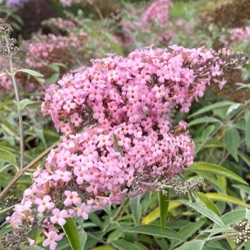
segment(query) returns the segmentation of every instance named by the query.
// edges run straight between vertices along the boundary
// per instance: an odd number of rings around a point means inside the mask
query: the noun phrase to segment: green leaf
[[[241,209],[237,209],[229,212],[223,215],[222,218],[223,221],[226,226],[230,226],[231,224],[239,222],[241,220],[246,217],[246,209],[245,209],[239,208]]]
[[[193,126],[198,124],[202,124],[205,123],[203,124],[212,123],[217,123],[217,122],[221,124],[222,124],[221,120],[218,119],[210,116],[204,116],[206,117],[198,118],[188,123],[190,125],[188,126]]]
[[[203,240],[193,240],[188,242],[187,242],[180,247],[174,250],[202,250],[205,243],[205,241]]]
[[[160,217],[160,208],[158,207],[156,208],[148,214],[142,219],[141,224],[148,224],[157,219]],[[168,210],[169,211],[180,206],[182,204],[173,201],[169,201],[169,205]]]
[[[17,165],[17,163],[15,155],[11,152],[5,149],[1,148],[0,149],[0,161],[5,162],[12,163],[10,164]]]
[[[205,140],[206,142],[212,132],[214,131],[215,127],[214,125],[211,125],[207,127],[202,133],[202,141],[204,144]]]
[[[230,115],[233,111],[238,109],[241,105],[241,103],[235,103],[231,105],[230,105],[228,109],[226,114],[227,116]]]
[[[69,242],[72,250],[80,250],[84,249],[81,244],[81,242],[76,225],[75,220],[71,218],[67,218],[66,220],[66,224],[62,227],[66,236],[67,236]]]
[[[50,78],[48,80],[49,83],[53,83],[57,81],[59,79],[60,75],[59,73],[56,73],[52,74]]]
[[[245,249],[250,249],[250,241],[247,241],[245,244]]]
[[[119,227],[111,233],[109,235],[107,239],[107,243],[111,243],[109,242],[117,240],[124,234],[124,230],[120,227]]]
[[[115,42],[113,37],[107,32],[105,34],[107,39],[109,42],[111,46],[111,49],[115,50],[113,52],[117,53],[119,55],[123,56],[124,54],[124,53],[122,49],[119,44],[120,43],[117,43]]]
[[[247,155],[239,151],[238,154],[245,163],[250,166],[250,157]]]
[[[148,250],[148,248],[142,244],[138,242],[133,242],[134,246],[139,250]]]
[[[7,212],[15,207],[15,205],[13,205],[11,206],[0,210],[0,216],[1,216]]]
[[[184,242],[190,237],[198,231],[204,224],[204,220],[200,220],[196,222],[192,222],[185,225],[179,230],[179,234],[185,239]],[[170,249],[172,249],[179,245],[184,241],[180,240],[172,240]]]
[[[65,68],[63,69],[67,69],[67,66],[65,64],[61,63],[51,63],[50,65],[49,63],[49,68],[51,68],[54,72],[59,73],[60,73],[60,67]]]
[[[22,248],[22,250],[44,250],[44,248],[37,246],[29,246]]]
[[[237,188],[241,191],[243,191],[247,193],[248,194],[250,194],[250,187],[245,185],[237,184],[239,185],[232,185],[232,187],[236,187]]]
[[[246,207],[250,208],[250,204],[248,204],[241,200],[233,196],[227,195],[228,194],[212,193],[206,193],[205,196],[212,200],[221,201],[228,202],[226,203],[231,203]]]
[[[229,106],[233,104],[234,104],[234,102],[228,101],[223,101],[221,102],[220,102],[213,104],[210,105],[200,109],[196,112],[189,116],[189,118],[205,113],[209,111],[213,111],[218,108]]]
[[[250,113],[249,113],[246,118],[245,133],[245,139],[247,147],[247,150],[250,151]]]
[[[25,109],[26,106],[30,105],[34,106],[35,105],[39,105],[42,103],[39,101],[32,101],[28,99],[25,99],[17,103],[16,101],[13,101],[17,106],[19,110],[21,110]]]
[[[249,88],[250,90],[250,84],[240,83],[236,83],[234,84],[240,86],[236,89],[238,90],[246,88]]]
[[[228,109],[227,107],[223,107],[221,108],[220,108],[213,110],[213,114],[210,116],[216,117],[223,121],[225,121],[227,119],[227,115],[226,114]]]
[[[221,217],[221,213],[220,212],[216,206],[212,201],[212,200],[207,197],[206,194],[199,192],[196,193],[196,194],[200,200],[204,203],[205,206],[211,210],[220,217]]]
[[[41,228],[37,227],[33,227],[35,228],[32,228],[31,232],[29,233],[29,237],[34,240],[36,244],[38,244],[42,242],[42,240],[43,242],[45,237],[41,234]]]
[[[32,176],[30,175],[24,175],[15,183],[22,184],[31,185],[32,183]]]
[[[121,153],[122,156],[124,156],[124,153],[121,146],[118,144],[118,140],[115,134],[113,134],[113,137],[116,151]]]
[[[98,217],[96,213],[93,212],[89,214],[89,219],[94,223],[101,228],[103,227],[103,223],[99,217]]]
[[[136,233],[160,237],[171,239],[177,239],[179,240],[183,238],[176,232],[170,228],[166,227],[163,233],[162,234],[161,227],[157,225],[141,225],[143,226],[139,226],[128,228],[124,231],[127,232],[132,233],[136,234]]]
[[[130,200],[130,206],[132,213],[135,225],[138,225],[140,221],[141,215],[141,204],[140,206],[141,195],[136,195],[138,196],[131,197]]]
[[[214,139],[210,139],[204,144],[203,148],[224,148],[224,144],[221,142],[215,141]]]
[[[56,249],[57,250],[70,250],[71,247],[67,237],[63,237],[63,239],[59,241],[57,246]]]
[[[99,246],[97,247],[91,249],[93,250],[115,250],[115,249],[109,246]]]
[[[12,124],[5,120],[4,120],[1,122],[1,126],[4,131],[9,135],[12,137],[9,137],[13,139],[14,136],[15,138],[16,134],[14,127],[13,129],[13,124]]]
[[[40,73],[36,71],[28,69],[22,69],[15,71],[17,72],[21,72],[26,73],[32,76],[37,77],[43,78],[44,76]]]
[[[82,249],[84,249],[87,239],[87,237],[88,237],[86,232],[82,229],[81,229],[79,233],[80,243]]]
[[[13,231],[13,228],[10,223],[5,222],[1,225],[0,232],[0,237],[2,237],[8,233],[9,232]]]
[[[167,191],[167,196],[166,196],[160,191],[159,193],[158,191],[158,196],[160,211],[160,219],[161,231],[164,232],[165,227],[168,213],[169,203],[169,191]]]
[[[212,132],[215,130],[216,126],[214,125],[209,125],[202,133],[201,143],[196,142],[196,148],[195,152],[196,154],[203,148],[204,148],[205,145],[210,138],[209,138]]]
[[[128,241],[124,240],[118,240],[116,241],[112,241],[111,244],[115,247],[117,248],[115,249],[124,250],[139,250],[134,244]]]
[[[212,221],[216,224],[221,227],[223,227],[225,226],[223,222],[219,216],[211,210],[205,206],[201,204],[196,202],[194,203],[183,201],[179,201],[182,203],[190,207],[196,211],[200,213]]]
[[[187,171],[192,171],[198,173],[201,171],[205,172],[204,171],[212,174],[224,176],[230,179],[235,180],[241,183],[246,184],[248,183],[239,176],[233,172],[225,168],[218,165],[208,163],[204,162],[196,162],[188,168]]]
[[[162,238],[154,237],[154,241],[160,246],[160,249],[169,249],[169,245],[167,241],[167,239]],[[150,241],[149,244],[151,243]]]
[[[229,127],[224,134],[223,139],[225,146],[225,147],[228,151],[238,163],[238,149],[240,142],[240,137],[239,133],[237,129],[233,127]]]

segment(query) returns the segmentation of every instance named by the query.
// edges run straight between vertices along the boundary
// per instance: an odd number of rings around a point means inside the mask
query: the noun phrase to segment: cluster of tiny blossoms
[[[136,36],[139,36],[140,40],[147,44],[152,43],[156,44],[156,46],[166,47],[166,45],[172,40],[173,36],[172,22],[170,22],[169,17],[169,9],[172,4],[172,0],[153,0],[147,9],[146,7],[146,11],[143,4],[140,8],[128,8],[124,11],[129,14],[123,16],[121,24],[123,36],[120,37],[123,45],[129,48],[136,43]],[[128,18],[124,20],[124,16]],[[139,16],[141,18],[135,18]]]
[[[70,6],[75,3],[82,3],[86,2],[90,4],[94,3],[93,2],[93,0],[60,0],[61,4],[64,6]]]
[[[17,230],[29,222],[32,228],[39,226],[46,237],[42,246],[48,246],[53,250],[63,237],[57,226],[63,226],[68,218],[80,216],[87,221],[89,212],[101,209],[106,205],[119,204],[126,196],[143,193],[151,187],[149,183],[154,183],[158,180],[170,181],[176,174],[182,172],[193,162],[194,150],[194,144],[186,130],[186,123],[182,121],[176,126],[172,127],[169,115],[170,110],[180,108],[180,112],[188,112],[192,101],[197,99],[203,95],[206,87],[211,81],[217,83],[222,87],[225,83],[223,72],[234,68],[239,62],[244,63],[245,58],[241,56],[235,56],[230,51],[224,50],[217,52],[203,48],[195,49],[187,49],[173,45],[169,50],[148,48],[132,52],[127,58],[111,55],[103,59],[93,60],[91,67],[81,68],[64,76],[56,85],[52,85],[47,91],[42,109],[44,115],[50,114],[58,131],[62,131],[61,142],[56,149],[52,150],[48,156],[44,167],[37,170],[34,175],[33,185],[25,191],[22,202],[14,208],[14,213],[8,219]]]
[[[6,58],[1,57],[0,62],[0,76],[1,74],[0,81],[0,95],[5,93],[6,92],[10,91],[13,87],[13,85],[7,74],[5,74],[4,69],[8,68],[8,65],[5,59]]]
[[[47,25],[49,27],[55,27],[60,30],[65,31],[67,31],[76,27],[76,25],[73,21],[65,19],[58,17],[56,18],[51,18],[47,20],[43,21],[42,26]]]
[[[86,43],[86,39],[87,39],[85,34],[75,34],[68,36],[63,36],[50,34],[48,35],[39,36],[35,41],[29,43],[27,49],[26,62],[28,66],[46,74],[46,71],[48,71],[48,65],[52,63],[58,62],[62,63],[66,65],[72,64],[71,60],[78,55],[78,49],[82,47]]]
[[[225,36],[221,36],[220,41],[225,45],[223,46],[228,46],[230,44],[241,42],[241,41],[246,40],[250,38],[250,26],[244,26],[246,27],[238,28],[234,28],[229,30],[229,36],[223,35]]]
[[[172,5],[172,1],[170,0],[155,0],[148,8],[145,12],[142,17],[143,24],[147,26],[151,22],[157,20],[158,24],[163,25],[165,25],[168,21],[169,20],[168,11],[169,7]]]
[[[247,27],[239,28],[234,28],[230,30],[230,33],[232,37],[232,40],[238,42],[236,41],[246,40],[244,39],[249,39],[250,37],[250,26],[245,26]]]
[[[14,7],[22,4],[29,1],[30,0],[6,0],[6,5],[9,7]]]

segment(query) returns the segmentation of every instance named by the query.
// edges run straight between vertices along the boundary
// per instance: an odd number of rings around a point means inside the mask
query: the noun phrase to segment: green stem
[[[230,237],[230,238],[233,237],[237,236],[239,234],[237,233],[230,233],[232,234],[222,235],[216,236],[206,239],[205,242],[217,241],[218,240],[226,239]]]
[[[14,88],[15,98],[17,103],[21,102],[20,101],[18,87],[16,80],[15,75],[13,64],[13,54],[10,49],[10,45],[8,36],[6,34],[5,37],[6,46],[8,54],[9,69],[9,74],[11,78]],[[18,114],[19,125],[20,149],[20,170],[23,169],[24,165],[24,133],[23,128],[22,111],[19,109],[17,110]]]

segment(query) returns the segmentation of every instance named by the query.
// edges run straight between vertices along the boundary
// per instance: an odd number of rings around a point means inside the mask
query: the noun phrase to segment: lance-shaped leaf
[[[29,106],[33,105],[31,106],[38,105],[39,105],[43,102],[37,101],[32,101],[28,99],[25,99],[19,102],[13,101],[17,106],[19,110],[21,110],[25,109],[25,107],[29,105]]]
[[[66,219],[66,223],[63,227],[64,232],[68,239],[72,250],[80,250],[84,249],[83,243],[84,245],[86,241],[85,239],[84,241],[80,240],[80,239],[76,224],[74,220],[75,219],[69,218]]]
[[[160,211],[160,219],[161,231],[164,232],[165,227],[168,213],[169,203],[169,192],[167,192],[167,195],[164,195],[162,191],[158,192],[158,196]]]
[[[160,217],[160,207],[157,207],[142,219],[141,224],[148,224],[154,221]],[[169,201],[169,205],[168,210],[169,211],[180,206],[181,204],[177,202],[173,201]]]
[[[228,151],[233,157],[238,163],[238,149],[240,142],[240,137],[239,133],[237,129],[233,127],[229,127],[231,128],[227,129],[223,137],[223,139],[225,146]]]
[[[11,152],[5,149],[1,148],[0,149],[0,161],[6,162],[10,163],[14,165],[17,165],[17,163],[15,155]]]
[[[188,242],[187,242],[180,247],[175,250],[202,250],[205,243],[205,241],[203,240],[193,240]]]
[[[239,176],[233,172],[225,168],[215,164],[212,164],[204,162],[195,162],[195,163],[186,170],[188,171],[192,171],[198,173],[202,172],[201,173],[205,172],[213,174],[218,175],[224,176],[230,179],[235,180],[241,183],[246,184],[248,183],[245,181]]]
[[[212,104],[200,109],[196,112],[189,116],[189,118],[202,114],[207,112],[212,111],[216,109],[232,105],[233,103],[234,105],[234,102],[228,101],[223,101],[221,102],[217,102],[219,103]]]
[[[225,194],[217,193],[206,193],[205,196],[210,199],[213,200],[219,201],[223,201],[229,203],[237,204],[237,205],[250,208],[250,205],[248,204],[236,197]]]
[[[136,225],[138,225],[140,221],[141,215],[141,204],[140,206],[141,195],[136,195],[138,196],[132,197],[130,199],[130,206],[132,213],[135,224]]]
[[[28,69],[21,69],[16,71],[17,72],[21,72],[26,73],[32,76],[36,77],[40,77],[40,78],[44,77],[42,74],[36,71]]]
[[[207,207],[206,206],[196,202],[194,203],[189,202],[185,201],[179,201],[182,203],[197,211],[198,212],[203,215],[207,218],[214,222],[216,224],[221,227],[225,227],[224,223],[223,222],[219,216]]]
[[[176,239],[180,240],[182,239],[184,240],[178,233],[170,228],[166,227],[164,230],[164,232],[162,232],[160,226],[156,225],[141,225],[143,226],[138,226],[125,229],[125,232],[136,234],[136,233],[141,234],[143,234],[157,237],[161,237],[171,239]]]

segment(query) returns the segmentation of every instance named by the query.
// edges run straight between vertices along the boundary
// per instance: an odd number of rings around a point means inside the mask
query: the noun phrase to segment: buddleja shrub
[[[25,191],[22,202],[14,208],[14,213],[6,219],[13,225],[12,235],[24,235],[19,240],[24,240],[34,244],[34,240],[29,239],[29,234],[33,228],[39,227],[45,238],[42,245],[55,249],[57,244],[64,236],[59,226],[64,226],[68,218],[82,217],[86,221],[90,212],[102,209],[106,205],[119,204],[128,196],[135,196],[149,190],[153,191],[166,188],[162,184],[162,180],[169,181],[177,174],[182,172],[193,162],[194,152],[194,144],[188,133],[186,124],[183,120],[175,127],[170,117],[170,112],[175,109],[181,112],[188,112],[192,101],[202,97],[208,84],[213,83],[223,87],[226,82],[223,77],[224,73],[246,62],[245,55],[236,54],[224,49],[217,52],[205,48],[191,49],[176,46],[172,46],[168,49],[155,49],[151,47],[134,51],[125,58],[115,55],[111,55],[106,58],[92,61],[93,66],[80,68],[67,74],[56,84],[50,86],[46,93],[42,109],[43,115],[50,115],[58,132],[62,132],[61,141],[55,149],[51,151],[47,158],[45,165],[41,165],[34,174],[32,186]]]

